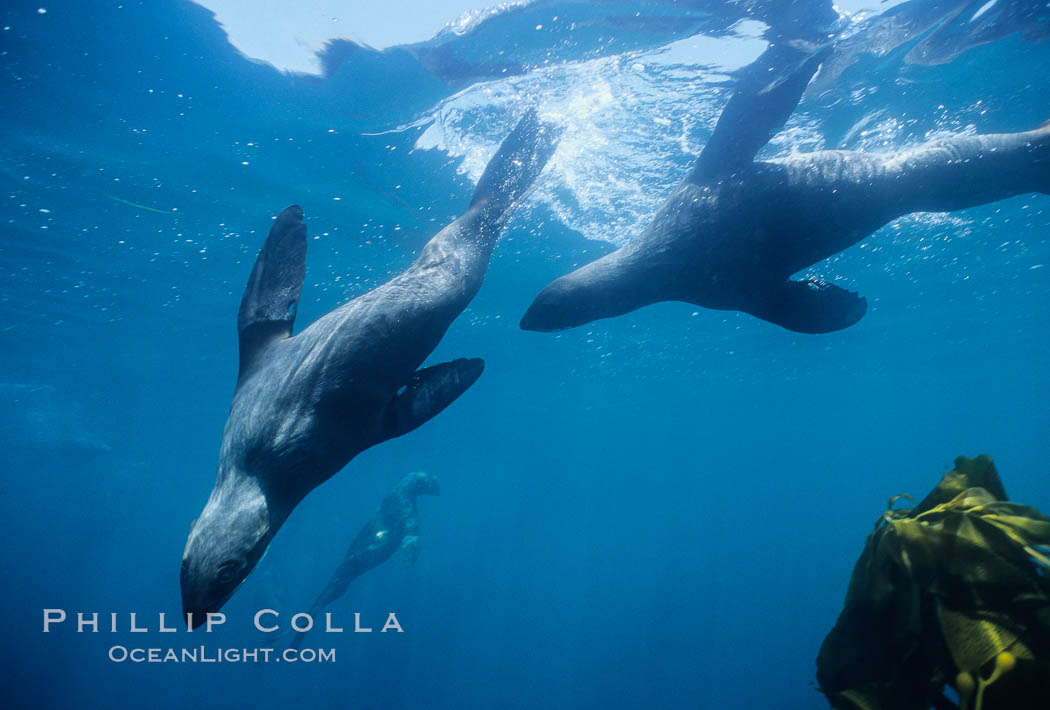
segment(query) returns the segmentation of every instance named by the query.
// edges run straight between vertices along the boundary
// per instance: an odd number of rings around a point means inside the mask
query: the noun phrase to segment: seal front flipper
[[[250,370],[258,355],[270,342],[290,336],[305,275],[306,229],[302,210],[297,204],[284,209],[276,219],[258,256],[240,305],[238,323],[240,360],[238,382]]]
[[[406,535],[401,544],[400,549],[403,554],[403,559],[406,565],[413,566],[418,559],[420,552],[420,540],[418,535]]]
[[[757,294],[755,302],[740,310],[792,331],[810,334],[828,333],[846,328],[856,323],[866,313],[867,301],[856,293],[824,282],[814,277],[803,281],[786,281],[774,287],[763,289]]]
[[[403,390],[396,394],[386,408],[380,442],[408,433],[439,413],[466,391],[480,376],[484,367],[483,360],[474,358],[454,360],[418,370]]]
[[[830,46],[812,54],[790,45],[774,45],[740,73],[737,87],[722,113],[710,138],[687,179],[697,183],[710,180],[750,165],[757,154],[784,125],[794,111],[812,77],[831,50]]]

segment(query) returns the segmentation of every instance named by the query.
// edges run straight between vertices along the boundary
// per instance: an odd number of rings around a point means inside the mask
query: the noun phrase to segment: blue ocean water
[[[238,54],[206,8],[178,0],[145,2],[7,2],[0,10],[2,225],[0,252],[4,469],[0,534],[7,541],[2,691],[7,707],[710,708],[827,706],[814,687],[815,653],[839,612],[853,562],[891,494],[925,495],[958,455],[992,454],[1011,498],[1047,510],[1050,197],[1031,194],[956,213],[905,217],[810,271],[868,296],[869,312],[856,326],[825,336],[797,335],[742,314],[668,302],[555,335],[519,331],[518,319],[543,285],[636,236],[707,140],[738,70],[760,54],[784,4],[544,1],[473,18],[425,43],[378,52],[341,42],[329,45],[323,77],[289,75]],[[299,327],[404,269],[429,237],[466,207],[474,182],[499,141],[529,104],[560,120],[566,135],[545,178],[512,221],[494,256],[484,288],[432,355],[433,363],[469,355],[486,359],[486,374],[458,402],[419,430],[364,453],[300,504],[255,572],[225,607],[229,623],[208,635],[158,634],[156,613],[179,614],[178,569],[186,534],[212,487],[219,441],[236,375],[236,306],[271,217],[289,203],[303,205],[311,237]],[[892,12],[939,18],[892,42],[857,18],[836,24],[844,49],[763,155],[830,147],[888,151],[952,133],[1023,131],[1050,118],[1050,52],[1044,3],[904,3]],[[351,538],[406,472],[425,469],[441,479],[442,497],[421,499],[423,553],[415,567],[392,560],[359,579],[331,611],[349,628],[355,611],[374,627],[395,611],[405,633],[311,634],[307,644],[338,649],[336,664],[132,664],[107,660],[112,645],[264,647],[250,620],[256,610],[304,611],[334,570]],[[122,614],[121,633],[76,633],[72,623],[41,633],[44,608]],[[127,633],[129,611],[154,631]]]

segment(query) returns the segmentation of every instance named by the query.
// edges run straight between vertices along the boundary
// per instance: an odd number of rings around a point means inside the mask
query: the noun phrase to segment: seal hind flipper
[[[541,172],[556,149],[561,133],[554,125],[541,121],[535,109],[529,109],[509,135],[502,142],[497,152],[489,162],[476,187],[471,202],[471,208],[484,207],[501,214],[509,209],[524,196]]]
[[[747,166],[753,162],[757,154],[784,125],[794,111],[811,79],[831,50],[830,45],[813,55],[789,45],[771,45],[760,57],[742,72],[737,87],[722,113],[711,137],[696,162],[688,179],[697,182],[709,180]],[[781,68],[786,66],[795,68],[785,75]]]
[[[463,358],[417,370],[404,389],[394,396],[386,410],[381,440],[395,438],[410,432],[441,412],[467,390],[480,376],[484,368],[484,361],[478,358],[467,359]]]
[[[811,278],[801,281],[786,281],[775,287],[761,291],[761,298],[751,305],[740,310],[795,332],[813,334],[827,333],[847,328],[860,320],[867,310],[867,300],[856,293],[827,283],[815,278]]]
[[[251,368],[258,353],[274,340],[290,337],[305,275],[306,228],[302,210],[297,204],[284,209],[274,222],[258,256],[242,299],[238,315],[239,350],[240,354],[239,381]]]

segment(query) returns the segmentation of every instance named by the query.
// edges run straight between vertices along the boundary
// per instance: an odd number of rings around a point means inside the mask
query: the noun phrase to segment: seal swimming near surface
[[[293,337],[292,328],[305,273],[306,230],[302,209],[291,205],[276,218],[254,266],[238,312],[239,374],[221,444],[216,483],[202,512],[191,526],[183,556],[180,576],[183,610],[192,629],[224,604],[259,561],[278,529],[306,494],[341,469],[358,454],[374,445],[410,432],[446,408],[477,380],[484,366],[481,359],[460,359],[419,369],[449,327],[480,289],[493,250],[513,207],[522,199],[553,154],[560,133],[529,110],[502,144],[480,178],[467,211],[432,238],[406,272],[330,312]]]
[[[413,472],[404,477],[392,493],[384,498],[375,516],[362,527],[349,546],[343,560],[325,587],[313,603],[308,613],[311,617],[344,595],[355,579],[389,559],[398,549],[402,550],[409,565],[418,560],[420,527],[417,500],[418,495],[440,495],[439,483],[435,477],[425,472]],[[299,648],[307,632],[299,631],[289,646]]]
[[[851,246],[897,217],[920,211],[948,212],[1031,192],[1050,193],[1050,121],[1029,132],[951,137],[900,152],[881,154],[833,150],[755,161],[756,154],[787,121],[828,50],[807,55],[791,47],[773,45],[748,69],[717,122],[713,135],[691,170],[640,236],[622,247],[550,283],[536,298],[519,323],[524,330],[553,331],[579,326],[601,318],[614,317],[660,301],[682,301],[712,309],[742,311],[792,331],[824,334],[854,325],[866,312],[866,300],[857,294],[814,278],[791,280],[790,276]],[[785,63],[792,68],[770,81]]]

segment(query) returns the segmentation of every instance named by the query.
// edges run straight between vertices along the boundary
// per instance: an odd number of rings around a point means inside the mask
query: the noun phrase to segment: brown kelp
[[[944,476],[938,486],[912,510],[891,508],[902,496],[896,496],[876,524],[853,571],[844,607],[817,658],[819,685],[833,708],[855,710],[917,710],[957,708],[972,710],[1050,708],[1050,526],[1050,519],[1034,508],[1009,502],[992,460],[984,454],[974,459],[956,458],[954,470]],[[948,685],[957,692],[960,706],[947,696]]]

